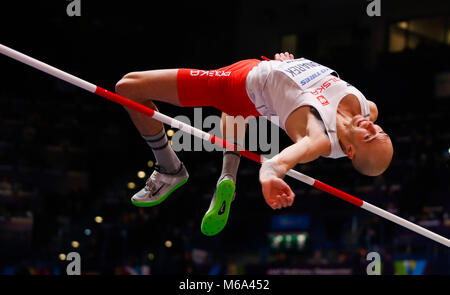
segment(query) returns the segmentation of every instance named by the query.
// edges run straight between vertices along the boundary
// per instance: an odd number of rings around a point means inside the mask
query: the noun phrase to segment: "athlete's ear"
[[[348,144],[350,145],[347,145],[346,150],[347,155],[349,159],[353,159],[355,154],[355,149],[353,145],[352,144]]]

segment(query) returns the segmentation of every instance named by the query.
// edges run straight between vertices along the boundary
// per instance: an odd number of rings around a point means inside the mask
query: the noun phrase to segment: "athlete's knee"
[[[138,72],[131,72],[122,77],[116,84],[115,87],[115,91],[116,93],[125,97],[132,100],[137,100],[139,96],[138,94],[141,82],[141,80],[140,76]]]

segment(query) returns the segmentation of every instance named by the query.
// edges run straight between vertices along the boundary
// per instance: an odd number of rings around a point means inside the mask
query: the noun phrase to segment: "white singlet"
[[[263,61],[250,71],[246,79],[246,87],[248,95],[259,113],[270,120],[274,115],[279,117],[279,126],[286,131],[285,123],[289,115],[298,108],[305,105],[310,106],[317,110],[323,122],[331,144],[331,152],[326,158],[338,158],[346,156],[339,143],[336,127],[336,120],[337,108],[341,99],[350,93],[357,97],[361,107],[361,114],[368,119],[370,115],[369,103],[359,90],[332,74],[336,72],[329,68],[304,58],[285,61]],[[274,124],[278,121],[273,119]]]

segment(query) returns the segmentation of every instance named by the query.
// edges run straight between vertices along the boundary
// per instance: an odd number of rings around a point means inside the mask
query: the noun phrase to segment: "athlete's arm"
[[[260,175],[259,179],[261,183],[263,194],[267,204],[273,209],[279,209],[283,207],[287,207],[292,205],[295,195],[287,184],[282,179],[289,170],[299,163],[306,163],[315,160],[323,154],[326,148],[326,142],[321,139],[313,139],[308,136],[306,136],[294,144],[286,148],[275,157],[263,163],[260,171]]]

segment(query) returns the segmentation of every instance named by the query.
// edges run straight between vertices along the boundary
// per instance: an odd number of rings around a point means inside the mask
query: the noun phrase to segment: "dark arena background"
[[[447,247],[300,182],[286,178],[296,195],[293,207],[274,211],[265,203],[258,179],[260,165],[242,157],[238,174],[236,198],[232,204],[228,224],[222,232],[210,238],[200,232],[201,220],[209,205],[222,165],[222,152],[184,151],[177,153],[190,173],[190,180],[159,206],[139,209],[131,204],[130,197],[141,188],[155,167],[153,154],[135,128],[123,107],[1,55],[0,57],[0,274],[65,275],[69,253],[78,252],[81,258],[81,274],[224,275],[276,275],[327,274],[366,275],[371,251],[379,254],[382,275],[450,275],[450,253]],[[306,57],[332,68],[378,105],[378,122],[392,138],[395,152],[391,166],[379,177],[367,177],[356,173],[348,159],[333,160],[323,158],[304,165],[297,165],[295,169],[446,237],[450,237],[450,127],[450,6],[448,1],[375,1],[381,4],[380,15],[369,16],[366,9],[373,1],[231,1],[214,2],[182,1],[81,1],[81,16],[68,16],[66,9],[72,1],[10,1],[0,4],[0,43],[110,90],[121,77],[131,71],[171,68],[216,69],[246,58],[273,57],[275,53],[289,51],[297,57]],[[172,117],[185,115],[194,123],[194,110],[158,103],[159,111]],[[289,137],[280,129],[280,151],[290,144]],[[220,111],[203,107],[202,117],[220,116]]]

